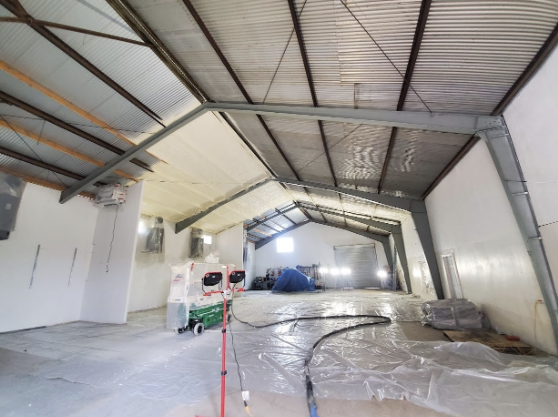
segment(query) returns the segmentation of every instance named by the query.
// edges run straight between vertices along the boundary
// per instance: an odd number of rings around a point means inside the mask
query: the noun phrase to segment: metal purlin
[[[526,181],[510,135],[503,119],[502,127],[482,131],[478,134],[486,143],[509,201],[528,253],[549,314],[556,344],[558,347],[558,297],[552,274],[545,251],[544,244],[533,207]]]

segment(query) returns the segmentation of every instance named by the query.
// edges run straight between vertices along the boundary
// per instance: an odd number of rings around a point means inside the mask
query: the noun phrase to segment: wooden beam
[[[102,128],[106,131],[114,135],[125,142],[134,146],[138,146],[134,142],[127,138],[121,133],[91,114],[82,109],[56,93],[40,84],[3,61],[0,59],[0,69],[9,74],[20,81],[24,83],[77,114],[87,120]],[[156,157],[148,152],[147,153],[151,156]]]
[[[44,137],[40,137],[34,133],[11,123],[7,123],[4,121],[0,120],[0,127],[2,127],[20,134],[39,143],[79,159],[100,167],[105,165],[103,162],[80,153],[72,149],[59,144]],[[137,179],[130,175],[120,170],[116,170],[113,172],[122,177],[137,182]]]
[[[253,231],[257,232],[265,236],[272,237],[270,236],[274,236],[273,235],[263,231],[260,229],[254,228]]]
[[[65,190],[65,187],[61,185],[53,183],[21,173],[15,171],[3,166],[0,166],[0,171],[4,172],[4,173],[18,177],[22,179],[27,182],[31,183],[51,189],[59,191]],[[93,199],[95,195],[85,192],[83,192],[78,195],[85,197]]]

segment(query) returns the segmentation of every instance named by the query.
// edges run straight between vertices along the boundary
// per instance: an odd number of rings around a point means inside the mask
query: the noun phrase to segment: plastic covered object
[[[188,322],[188,308],[187,297],[189,289],[188,268],[193,264],[191,263],[183,263],[170,265],[171,271],[171,276],[169,296],[167,302],[167,321],[166,325],[167,329],[181,329],[186,327]]]
[[[18,177],[0,172],[0,231],[9,232],[14,231],[17,213],[26,183]]]
[[[482,329],[482,315],[478,308],[470,301],[466,299],[445,299],[439,300],[428,301],[422,304],[422,310],[425,315],[422,321],[423,325],[427,324],[437,329],[444,330]]]
[[[295,292],[308,290],[309,286],[309,278],[305,275],[295,269],[286,269],[279,277],[276,282],[272,289],[272,292]]]

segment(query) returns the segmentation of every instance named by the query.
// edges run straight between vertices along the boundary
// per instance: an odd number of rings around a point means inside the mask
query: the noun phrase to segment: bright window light
[[[377,276],[380,278],[384,279],[388,277],[388,273],[384,270],[380,270],[377,272]]]
[[[284,253],[293,252],[294,249],[293,240],[292,238],[278,238],[277,241],[277,252],[280,253]]]
[[[203,235],[204,244],[206,244],[211,245],[212,243],[212,236],[207,235]]]

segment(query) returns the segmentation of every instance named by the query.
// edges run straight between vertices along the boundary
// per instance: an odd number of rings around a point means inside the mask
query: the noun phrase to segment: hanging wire
[[[275,71],[271,80],[265,96],[263,100],[263,103],[265,103],[273,83],[275,79],[279,69],[292,38],[294,33],[295,33],[295,29],[293,28],[290,35],[287,43],[285,47]],[[305,6],[307,2],[307,0],[305,0],[299,13],[298,18],[301,16]]]

